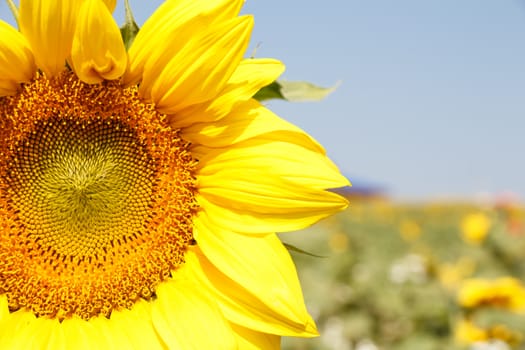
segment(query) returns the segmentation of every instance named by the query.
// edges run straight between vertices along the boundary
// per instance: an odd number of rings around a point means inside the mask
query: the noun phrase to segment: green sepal
[[[120,29],[121,34],[126,50],[129,50],[135,38],[139,31],[139,27],[135,21],[132,13],[130,5],[128,0],[125,0],[125,22]]]
[[[291,251],[296,252],[301,254],[306,255],[313,257],[320,258],[326,258],[326,256],[317,255],[306,251],[299,248],[293,245],[283,242],[282,243],[288,251]]]
[[[276,81],[259,90],[253,97],[255,100],[262,101],[273,99],[281,99],[292,102],[320,101],[334,91],[335,91],[339,84],[328,88],[320,87],[308,82],[302,81]]]
[[[276,81],[260,89],[253,97],[255,99],[259,101],[263,101],[273,99],[285,99],[281,92],[281,85]]]

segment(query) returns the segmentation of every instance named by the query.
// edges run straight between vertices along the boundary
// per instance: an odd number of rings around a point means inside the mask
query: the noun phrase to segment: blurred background
[[[349,195],[350,205],[348,210],[321,222],[305,231],[281,234],[281,240],[319,257],[291,252],[297,266],[307,306],[317,323],[321,337],[314,339],[284,338],[284,349],[291,350],[457,350],[498,350],[525,349],[525,213],[522,205],[512,202],[477,204],[466,201],[431,201],[423,203],[401,203],[388,198],[368,193],[364,195]]]
[[[486,350],[525,349],[525,207],[525,163],[522,155],[525,145],[525,0],[447,0],[431,1],[409,0],[332,0],[312,2],[296,0],[247,0],[243,12],[255,15],[255,27],[248,55],[279,58],[287,65],[285,80],[306,80],[325,87],[341,85],[322,102],[308,103],[266,102],[279,115],[305,129],[325,146],[328,153],[355,186],[342,192],[350,201],[349,209],[305,231],[280,235],[283,241],[318,256],[292,252],[304,290],[307,305],[317,323],[321,336],[315,339],[283,339],[284,350],[358,350],[399,349],[432,350],[455,349]],[[130,0],[139,25],[164,1]],[[0,2],[0,17],[13,23],[4,1]],[[122,0],[114,16],[123,23]]]

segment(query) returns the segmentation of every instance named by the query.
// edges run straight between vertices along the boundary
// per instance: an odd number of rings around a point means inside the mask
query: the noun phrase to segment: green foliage
[[[125,22],[120,29],[124,44],[127,51],[129,49],[139,31],[139,28],[134,19],[129,2],[129,0],[125,0]]]
[[[292,102],[318,101],[322,100],[334,91],[335,91],[338,85],[328,88],[320,87],[308,82],[302,81],[286,81],[280,80],[270,84],[258,91],[254,96],[255,99],[262,101],[273,99],[280,99]]]
[[[308,252],[297,247],[291,244],[290,244],[283,242],[283,244],[286,248],[288,251],[302,254],[307,255],[312,257],[323,258],[323,256],[317,255],[310,252]]]
[[[254,96],[255,99],[259,101],[263,101],[273,99],[285,99],[281,92],[281,86],[278,82],[274,82],[259,90]]]
[[[518,334],[525,335],[525,315],[490,307],[464,311],[457,303],[457,292],[463,280],[472,277],[493,278],[511,275],[525,281],[525,211],[520,208],[518,217],[522,226],[516,224],[516,211],[511,222],[506,211],[499,208],[489,209],[467,204],[439,204],[407,205],[395,204],[384,201],[368,201],[351,199],[350,209],[326,220],[305,231],[281,234],[282,240],[327,257],[321,260],[302,254],[291,253],[297,265],[307,305],[314,315],[321,337],[314,339],[287,338],[283,340],[283,350],[341,350],[367,348],[363,345],[370,342],[382,350],[458,350],[471,349],[455,341],[455,332],[458,320],[468,316],[481,328],[502,324]],[[468,213],[483,211],[491,218],[492,226],[486,241],[479,245],[470,245],[463,241],[460,232],[460,222]],[[511,344],[510,349],[525,350],[525,343]],[[405,228],[415,226],[420,229],[410,231]]]

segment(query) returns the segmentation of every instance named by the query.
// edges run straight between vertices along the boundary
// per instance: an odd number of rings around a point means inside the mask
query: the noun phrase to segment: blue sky
[[[473,197],[483,193],[494,195],[512,191],[525,200],[525,162],[522,153],[525,149],[525,0],[436,0],[432,1],[410,0],[329,0],[325,1],[273,0],[247,0],[243,13],[254,13],[256,22],[249,54],[258,43],[257,57],[278,57],[288,66],[283,78],[290,80],[307,80],[327,87],[342,81],[337,91],[321,103],[294,103],[270,102],[269,107],[283,117],[302,127],[325,145],[329,154],[347,176],[356,183],[363,181],[385,186],[393,197],[411,199],[454,197]],[[162,1],[131,0],[138,23],[142,23]],[[0,8],[4,19],[8,18],[6,7],[2,1]]]
[[[525,164],[522,153],[525,148],[525,1],[443,0],[435,1],[405,0],[371,0],[367,1],[337,0],[307,3],[303,1],[248,0],[246,8],[256,15],[256,27],[253,37],[254,42],[263,42],[258,54],[280,57],[287,65],[286,79],[307,79],[327,86],[342,79],[341,87],[325,101],[317,104],[293,105],[272,104],[280,114],[305,128],[323,143],[332,157],[348,176],[375,182],[387,186],[393,196],[404,198],[471,197],[482,193],[499,194],[510,190],[525,198]]]

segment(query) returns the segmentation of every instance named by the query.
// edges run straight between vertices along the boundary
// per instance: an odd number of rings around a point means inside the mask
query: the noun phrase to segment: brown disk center
[[[31,309],[37,316],[64,318],[76,315],[86,319],[101,314],[107,316],[114,310],[131,307],[139,298],[149,299],[155,292],[155,287],[183,262],[186,248],[192,241],[192,217],[197,208],[194,196],[194,161],[188,150],[188,145],[153,107],[141,102],[133,88],[123,89],[116,83],[89,85],[82,83],[70,72],[53,79],[40,76],[16,96],[0,99],[0,125],[5,136],[0,143],[0,293],[6,293],[11,311],[23,308]]]
[[[102,255],[118,240],[133,240],[144,231],[148,216],[148,207],[152,202],[152,194],[154,190],[155,164],[145,145],[140,144],[135,132],[126,130],[126,126],[118,121],[61,121],[56,117],[48,121],[36,124],[34,132],[21,143],[13,157],[13,166],[8,169],[6,178],[8,187],[13,190],[11,205],[17,209],[20,221],[43,250],[51,250],[62,256],[91,257]]]

